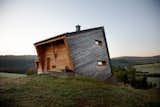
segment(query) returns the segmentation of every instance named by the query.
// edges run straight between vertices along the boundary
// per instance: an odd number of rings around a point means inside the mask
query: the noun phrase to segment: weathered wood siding
[[[50,43],[42,45],[41,45],[39,50],[41,50],[42,51],[43,49],[43,52],[39,52],[39,57],[41,60],[41,64],[44,66],[42,67],[44,72],[47,71],[59,71],[63,69],[65,69],[66,65],[67,66],[70,68],[71,68],[70,61],[68,56],[66,47],[64,43],[64,40],[60,40]]]
[[[99,78],[101,79],[105,79],[109,77],[111,74],[111,70],[108,55],[107,51],[107,47],[105,41],[103,30],[104,29],[97,29],[99,30],[94,30],[86,32],[83,32],[78,34],[67,36],[67,39],[70,52],[71,57],[75,72],[78,73],[85,75],[86,75]],[[97,61],[100,60],[104,60],[106,61],[106,65],[101,66],[97,65]],[[99,45],[95,44],[95,40],[99,40],[102,41],[102,46],[97,46]]]
[[[42,69],[39,59],[36,59],[34,63],[35,65],[35,67],[38,73],[42,73]]]

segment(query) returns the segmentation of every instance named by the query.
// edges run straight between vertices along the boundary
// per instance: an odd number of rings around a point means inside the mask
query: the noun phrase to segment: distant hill
[[[30,69],[34,69],[34,61],[36,57],[36,55],[25,55],[17,56],[11,55],[8,55],[4,56],[0,56],[0,72],[11,72],[20,73],[24,73]],[[145,64],[154,63],[158,63],[156,62],[160,63],[160,54],[159,56],[147,57],[122,57],[112,58],[111,61],[112,65],[117,66],[121,66],[136,65]]]
[[[147,64],[156,63],[160,63],[160,55],[156,55],[158,56],[146,57],[134,57],[130,56],[132,57],[128,56],[122,57],[112,58],[111,61],[112,65],[117,66],[129,66],[136,65]]]
[[[9,72],[20,73],[24,73],[28,70],[30,69],[34,69],[34,61],[36,57],[35,55],[24,55],[18,56],[10,55],[6,55],[4,56],[0,56],[0,72]]]

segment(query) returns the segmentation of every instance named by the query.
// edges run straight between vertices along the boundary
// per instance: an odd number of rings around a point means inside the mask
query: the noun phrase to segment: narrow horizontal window
[[[95,44],[99,46],[102,46],[102,41],[98,40],[95,40]]]
[[[106,61],[102,60],[98,60],[97,63],[97,65],[102,66],[106,65]]]

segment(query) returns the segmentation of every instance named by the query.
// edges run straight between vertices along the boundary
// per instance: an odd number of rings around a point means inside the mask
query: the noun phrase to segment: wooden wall
[[[85,75],[86,75],[99,78],[101,79],[105,79],[111,76],[111,69],[109,61],[107,47],[105,43],[105,37],[104,39],[103,29],[97,29],[99,30],[94,30],[70,36],[67,36],[67,40],[70,52],[71,57],[75,72],[78,73]],[[98,60],[104,60],[106,61],[106,65],[102,66],[98,66],[97,63]],[[99,40],[102,41],[102,46],[97,45],[95,42],[95,40]]]
[[[41,60],[42,68],[44,72],[47,71],[59,71],[63,69],[65,69],[66,65],[67,66],[71,69],[70,61],[67,53],[67,49],[64,43],[64,42],[63,38],[62,40],[54,41],[54,42],[41,45],[39,47],[38,55]]]
[[[35,67],[37,71],[37,73],[40,73],[38,74],[42,73],[42,67],[40,63],[39,59],[36,59],[34,63],[35,65]]]

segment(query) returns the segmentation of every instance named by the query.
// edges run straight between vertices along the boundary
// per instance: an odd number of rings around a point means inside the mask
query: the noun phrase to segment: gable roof
[[[102,25],[101,27],[97,27],[83,30],[79,31],[71,32],[64,33],[50,38],[44,40],[34,43],[35,46],[40,45],[38,44],[45,44],[46,41],[50,41],[55,39],[55,40],[59,38],[61,38],[61,39],[65,37],[65,36],[69,36],[77,34],[84,33],[90,31],[101,29],[103,30],[104,28]],[[45,43],[43,43],[43,42],[44,42]]]

